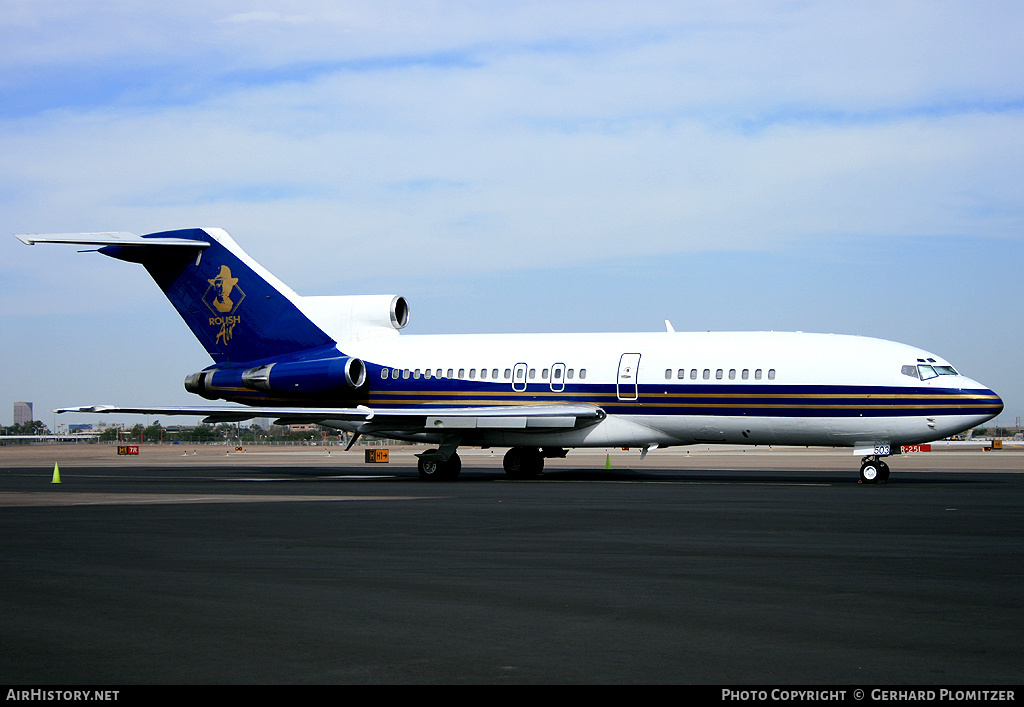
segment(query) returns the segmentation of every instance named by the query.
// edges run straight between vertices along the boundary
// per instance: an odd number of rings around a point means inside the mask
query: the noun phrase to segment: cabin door
[[[617,395],[619,400],[638,400],[638,391],[637,376],[641,354],[637,353],[625,353],[621,355],[618,369],[617,382]]]

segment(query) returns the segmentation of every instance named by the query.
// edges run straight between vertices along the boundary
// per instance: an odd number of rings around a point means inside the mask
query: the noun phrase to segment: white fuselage
[[[969,429],[996,415],[1003,405],[993,391],[959,374],[933,354],[905,345],[872,338],[841,335],[770,332],[573,334],[397,335],[347,342],[344,351],[368,363],[369,405],[374,408],[444,405],[481,406],[507,404],[590,403],[608,413],[596,424],[569,430],[468,430],[462,444],[524,445],[576,447],[682,445],[702,442],[847,446],[859,446],[882,442],[897,445],[925,443]]]

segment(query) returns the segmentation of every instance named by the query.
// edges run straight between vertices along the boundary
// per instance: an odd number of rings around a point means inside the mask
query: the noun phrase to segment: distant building
[[[33,414],[33,404],[30,402],[15,402],[13,408],[14,425],[19,425],[27,423],[31,423],[34,419]]]

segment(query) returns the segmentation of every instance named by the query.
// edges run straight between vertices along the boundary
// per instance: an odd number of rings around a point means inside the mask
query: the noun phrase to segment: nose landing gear
[[[870,484],[885,483],[889,479],[890,471],[888,465],[876,455],[870,455],[863,458],[860,470],[860,483],[866,483]]]

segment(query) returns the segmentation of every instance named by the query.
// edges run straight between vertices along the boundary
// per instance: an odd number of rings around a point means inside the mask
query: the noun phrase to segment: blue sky
[[[411,333],[510,331],[660,330],[669,318],[677,329],[794,329],[880,336],[931,349],[1004,396],[1006,422],[1023,415],[1021,299],[1024,258],[1024,6],[1013,2],[646,2],[286,2],[34,2],[0,4],[0,222],[7,233],[117,230],[139,233],[193,226],[225,227],[250,253],[302,294],[399,293],[412,301]],[[44,422],[51,407],[87,403],[185,404],[181,380],[209,360],[140,268],[56,246],[27,248],[9,236],[0,240],[0,316],[3,320],[0,423],[9,423],[14,400],[31,400]]]

